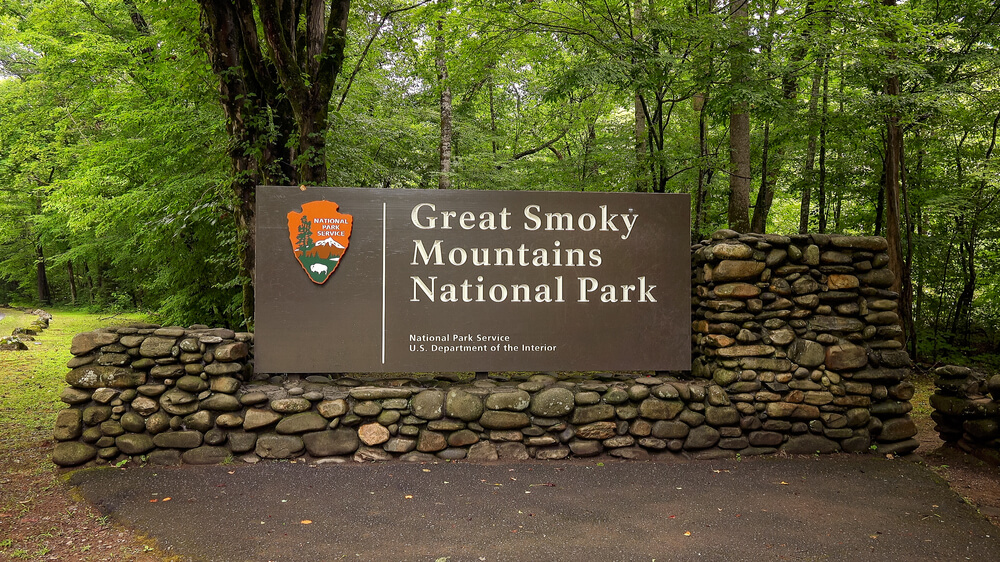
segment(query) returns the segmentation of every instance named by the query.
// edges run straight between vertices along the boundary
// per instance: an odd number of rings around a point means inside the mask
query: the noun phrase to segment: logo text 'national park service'
[[[324,284],[335,270],[348,247],[353,223],[353,216],[338,212],[339,204],[323,200],[305,203],[301,206],[302,212],[291,212],[287,214],[289,237],[296,258],[311,280],[317,284]]]

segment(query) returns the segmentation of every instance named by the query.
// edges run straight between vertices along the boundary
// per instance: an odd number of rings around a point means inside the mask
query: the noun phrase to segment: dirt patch
[[[4,454],[0,456],[0,559],[21,560],[102,561],[123,560],[141,562],[153,562],[165,559],[155,549],[154,544],[128,529],[120,528],[112,524],[91,505],[73,497],[70,490],[49,460],[53,444],[39,431],[22,443],[3,443]],[[0,427],[0,434],[6,440],[11,434],[11,427]]]
[[[984,462],[954,445],[945,443],[934,429],[934,423],[929,416],[919,416],[913,415],[918,431],[917,438],[921,444],[916,453],[928,468],[947,481],[951,488],[973,506],[995,526],[1000,527],[1000,468]]]

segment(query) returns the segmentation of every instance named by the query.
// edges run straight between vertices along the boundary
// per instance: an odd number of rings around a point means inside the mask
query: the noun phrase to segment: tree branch
[[[567,133],[568,129],[564,129],[559,135],[543,144],[531,149],[529,149],[513,155],[511,159],[516,160],[526,157],[541,151],[547,149],[564,137]]]

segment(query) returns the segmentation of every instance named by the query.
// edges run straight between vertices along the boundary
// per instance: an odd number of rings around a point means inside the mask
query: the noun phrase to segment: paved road
[[[288,462],[202,467],[87,470],[75,473],[70,480],[88,500],[119,522],[154,537],[171,553],[194,560],[446,560],[459,561],[621,560],[999,560],[998,531],[928,470],[909,461],[864,457],[815,458],[671,463],[602,461],[505,464],[351,464],[314,466]]]

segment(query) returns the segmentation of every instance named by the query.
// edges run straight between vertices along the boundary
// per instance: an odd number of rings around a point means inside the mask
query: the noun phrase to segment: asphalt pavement
[[[288,461],[243,465],[87,469],[73,473],[69,481],[84,497],[117,522],[156,539],[163,550],[182,559],[216,561],[374,560],[457,561],[822,560],[1000,560],[998,530],[923,465],[863,455],[809,458],[763,458],[718,461],[648,462],[603,460],[479,464],[461,463],[312,464]]]

